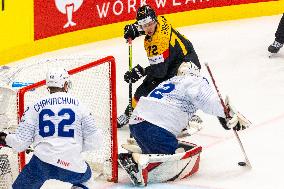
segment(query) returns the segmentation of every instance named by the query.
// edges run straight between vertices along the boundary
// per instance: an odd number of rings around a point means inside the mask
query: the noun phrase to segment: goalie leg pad
[[[183,152],[171,155],[159,154],[142,154],[134,153],[132,154],[133,158],[137,163],[138,167],[138,172],[136,178],[140,178],[141,180],[139,184],[145,186],[149,183],[165,182],[170,181],[178,180],[189,177],[199,170],[199,165],[200,159],[200,155],[202,148],[194,144],[182,142],[180,146],[186,150]]]

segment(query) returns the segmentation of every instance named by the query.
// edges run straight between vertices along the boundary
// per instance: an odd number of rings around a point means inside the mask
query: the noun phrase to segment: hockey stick
[[[223,106],[224,111],[226,118],[229,118],[230,117],[229,112],[224,102],[220,92],[217,86],[214,78],[210,68],[208,64],[209,63],[205,63],[205,65],[207,69],[213,83],[216,90],[222,106]],[[246,154],[245,150],[238,134],[236,130],[233,130],[236,137],[239,143],[241,149],[245,158],[246,162],[246,164],[250,167],[248,168],[252,168],[252,167],[248,158]]]
[[[129,83],[129,106],[128,104],[129,111],[128,109],[129,113],[129,118],[131,117],[132,111],[132,82],[130,78]],[[132,70],[132,39],[130,38],[128,39],[129,57],[129,72],[133,71]],[[133,137],[130,132],[130,138],[134,138]]]
[[[129,72],[131,72],[132,68],[132,39],[130,38],[128,39],[129,55]],[[132,82],[130,78],[129,83],[129,117],[131,116],[132,112]]]

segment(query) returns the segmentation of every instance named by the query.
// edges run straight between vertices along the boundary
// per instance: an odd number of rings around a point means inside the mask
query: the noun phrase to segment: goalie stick
[[[211,78],[211,79],[216,90],[222,106],[223,106],[224,111],[226,118],[229,118],[230,117],[229,112],[224,102],[220,92],[217,86],[214,78],[208,63],[205,63],[205,65]],[[250,167],[248,168],[252,168],[252,167],[248,158],[246,154],[245,150],[238,134],[236,130],[233,130],[235,135],[237,139],[244,156],[246,161],[246,164]]]

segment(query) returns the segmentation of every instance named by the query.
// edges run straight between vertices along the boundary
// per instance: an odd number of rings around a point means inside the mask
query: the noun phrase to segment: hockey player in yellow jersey
[[[196,72],[199,72],[201,66],[197,55],[191,42],[184,36],[174,29],[164,16],[158,16],[157,18],[155,11],[148,5],[142,5],[137,11],[136,21],[134,24],[126,25],[124,29],[124,38],[127,39],[131,38],[133,40],[141,35],[145,35],[144,46],[150,65],[145,68],[141,67],[138,63],[131,71],[127,71],[124,76],[124,81],[134,83],[145,76],[143,82],[137,89],[135,93],[132,105],[137,103],[141,96],[146,96],[160,83],[175,76],[180,65],[184,62],[191,62],[195,66]],[[117,119],[119,128],[128,123],[129,117],[129,108],[126,108],[125,112]]]

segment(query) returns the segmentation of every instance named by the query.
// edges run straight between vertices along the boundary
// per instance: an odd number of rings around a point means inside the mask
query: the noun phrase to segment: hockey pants
[[[144,121],[137,124],[134,124],[129,126],[131,134],[132,134],[140,148],[141,148],[143,154],[175,154],[175,150],[176,150],[178,146],[178,142],[176,138],[173,134],[166,130],[162,128],[150,123],[146,121]]]
[[[85,173],[78,173],[60,168],[50,164],[44,162],[34,155],[33,156],[30,161],[24,168],[15,181],[12,185],[13,189],[40,189],[44,182],[50,179],[54,179],[73,184],[75,186],[79,186],[85,189],[89,189],[88,188],[83,186],[81,183],[87,182],[91,177],[92,174],[89,166],[89,164]]]

